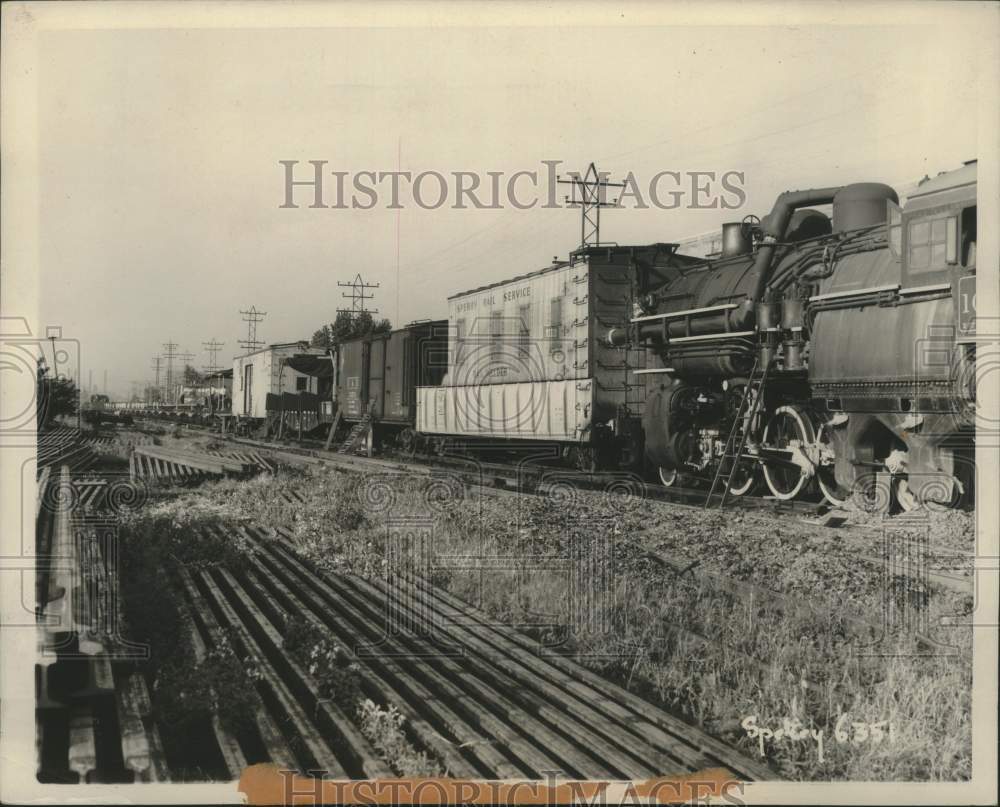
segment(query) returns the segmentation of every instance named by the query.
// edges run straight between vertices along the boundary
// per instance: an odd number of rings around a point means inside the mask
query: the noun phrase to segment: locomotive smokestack
[[[740,222],[723,223],[722,236],[722,258],[727,258],[735,256],[749,254],[752,249],[752,241],[748,233]]]

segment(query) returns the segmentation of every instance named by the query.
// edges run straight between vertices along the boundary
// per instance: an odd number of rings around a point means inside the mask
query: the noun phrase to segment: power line
[[[207,342],[203,342],[202,346],[209,355],[209,364],[203,367],[204,372],[209,373],[215,373],[222,369],[217,362],[217,357],[220,350],[226,343],[217,341],[214,337]]]
[[[161,364],[163,360],[161,356],[154,356],[152,360],[153,362],[153,367],[155,374],[155,384],[154,388],[156,391],[158,397],[162,402],[163,398],[163,391],[161,387]]]
[[[186,361],[193,358],[193,354],[184,352],[177,352],[178,344],[171,341],[163,344],[164,352],[163,358],[167,360],[167,382],[166,380],[167,392],[166,397],[168,403],[174,403],[175,391],[174,370],[173,363],[174,359],[180,359]]]
[[[365,300],[373,299],[375,295],[365,293],[369,289],[378,288],[380,284],[376,283],[372,284],[364,282],[359,272],[352,282],[338,282],[338,286],[352,289],[350,292],[342,292],[342,297],[351,300],[351,309],[337,309],[337,313],[349,313],[353,319],[364,313],[374,314],[378,313],[378,309],[369,309],[365,307]]]
[[[608,202],[605,197],[605,190],[609,187],[625,188],[624,183],[612,183],[596,170],[595,164],[591,162],[586,173],[583,177],[575,173],[570,173],[570,179],[557,178],[558,184],[569,184],[571,188],[570,195],[564,198],[569,207],[579,207],[581,211],[581,247],[600,245],[600,211],[602,207],[618,207],[617,202]]]
[[[239,340],[238,344],[245,349],[249,354],[264,346],[264,342],[257,339],[257,324],[263,320],[267,312],[256,311],[255,306],[251,305],[250,309],[240,311],[243,321],[247,323],[247,338],[244,340]]]

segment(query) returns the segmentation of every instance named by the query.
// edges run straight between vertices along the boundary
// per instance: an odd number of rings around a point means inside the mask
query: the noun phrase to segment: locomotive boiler
[[[747,494],[763,482],[776,499],[791,500],[817,489],[832,503],[842,504],[853,492],[883,507],[911,508],[925,502],[951,504],[971,489],[973,444],[975,243],[976,239],[976,167],[974,162],[919,184],[901,208],[896,192],[885,184],[869,183],[782,193],[767,216],[724,225],[721,256],[692,263],[682,256],[650,270],[637,268],[635,313],[627,327],[609,330],[609,344],[650,349],[659,357],[656,386],[648,395],[642,417],[646,456],[667,486],[687,478],[722,479],[728,494]]]

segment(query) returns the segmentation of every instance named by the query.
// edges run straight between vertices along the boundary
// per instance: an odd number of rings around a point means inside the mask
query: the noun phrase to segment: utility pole
[[[374,295],[365,293],[369,289],[374,289],[380,287],[378,283],[373,284],[365,283],[359,273],[352,282],[338,282],[338,286],[352,289],[350,292],[342,292],[342,297],[351,300],[351,309],[338,309],[337,313],[348,313],[353,318],[357,318],[361,313],[377,314],[379,309],[366,309],[365,300],[373,299]]]
[[[610,187],[624,188],[624,183],[613,183],[608,181],[605,175],[600,174],[592,162],[583,178],[572,172],[569,179],[563,179],[557,176],[557,183],[571,185],[571,194],[564,198],[569,207],[581,207],[581,247],[600,246],[600,211],[602,207],[619,207],[617,200],[613,202],[606,201],[605,190]]]
[[[209,364],[203,367],[204,372],[210,374],[218,372],[221,368],[217,363],[217,356],[225,342],[218,341],[213,337],[210,341],[201,343],[203,347],[209,355]]]
[[[163,358],[167,360],[167,378],[166,382],[167,388],[167,392],[166,397],[169,403],[175,403],[174,396],[174,376],[173,359],[180,359],[184,361],[194,358],[192,353],[176,353],[177,343],[169,342],[163,344],[164,352]]]
[[[162,403],[164,398],[161,386],[161,369],[162,357],[156,356],[152,358],[155,375],[155,381],[154,388],[159,399],[156,403]],[[147,403],[154,403],[152,400]]]
[[[262,347],[264,343],[258,340],[256,335],[257,331],[257,324],[263,320],[267,312],[256,311],[255,306],[251,305],[250,309],[240,311],[243,321],[247,323],[248,329],[246,340],[239,340],[238,344],[247,350],[247,353],[251,353]]]

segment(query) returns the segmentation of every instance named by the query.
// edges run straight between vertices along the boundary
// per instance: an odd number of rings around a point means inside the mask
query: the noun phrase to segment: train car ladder
[[[751,428],[762,398],[771,363],[766,363],[758,378],[759,358],[754,362],[747,384],[725,444],[722,458],[718,465],[704,507],[708,508],[720,480],[724,478],[720,509],[724,508],[732,480],[742,460],[742,454],[746,444],[748,430]],[[731,461],[726,473],[725,469],[727,460]],[[736,451],[732,452],[733,444],[737,446]]]
[[[338,453],[343,454],[356,450],[368,434],[371,428],[371,414],[365,413],[361,419],[353,426],[345,440],[338,448]]]
[[[347,437],[337,450],[337,454],[346,454],[351,451],[356,451],[361,443],[367,436],[374,426],[372,422],[374,418],[375,404],[375,400],[372,399],[365,408],[365,412],[347,435]]]

